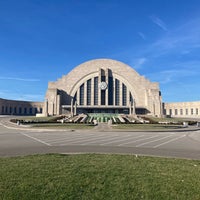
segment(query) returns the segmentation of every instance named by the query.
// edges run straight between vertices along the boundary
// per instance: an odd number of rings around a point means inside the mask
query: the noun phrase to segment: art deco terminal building
[[[45,98],[44,111],[44,115],[56,115],[69,113],[73,115],[84,113],[110,113],[139,114],[148,114],[156,116],[162,116],[162,101],[161,94],[158,83],[151,82],[144,77],[139,75],[133,68],[119,61],[108,59],[96,59],[84,63],[76,67],[68,74],[54,82],[49,82]]]
[[[170,103],[162,102],[161,94],[158,83],[152,82],[140,75],[131,67],[119,61],[108,59],[96,59],[83,63],[76,67],[68,74],[54,82],[49,82],[44,102],[34,102],[20,101],[1,99],[0,97],[0,115],[36,115],[48,116],[66,114],[74,115],[82,113],[115,113],[131,115],[140,115],[165,116],[191,118],[200,118],[200,101],[192,102],[186,102]]]

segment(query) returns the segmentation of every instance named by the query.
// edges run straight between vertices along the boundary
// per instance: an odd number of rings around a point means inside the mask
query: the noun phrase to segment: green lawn
[[[79,155],[64,155],[52,154],[50,155],[41,155],[21,157],[5,158],[0,158],[0,199],[11,200],[38,200],[42,199],[47,200],[64,200],[69,199],[76,200],[80,199],[89,200],[93,200],[97,199],[102,200],[108,199],[123,200],[137,199],[167,200],[200,200],[200,161],[190,160],[164,158],[142,157],[137,157],[133,155],[97,155],[93,154]]]
[[[180,129],[183,127],[180,125],[171,125],[155,124],[116,124],[118,125],[113,125],[112,128],[117,129],[124,129],[139,130],[163,130],[161,131],[166,130],[176,129]]]
[[[44,123],[40,124],[32,124],[31,127],[36,128],[54,128],[58,129],[56,128],[61,129],[90,129],[94,128],[94,125],[88,124],[82,124],[66,123],[63,124],[59,123]]]

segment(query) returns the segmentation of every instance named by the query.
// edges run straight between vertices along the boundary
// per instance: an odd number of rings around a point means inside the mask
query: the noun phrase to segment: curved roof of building
[[[122,62],[116,60],[110,59],[93,59],[95,60],[90,60],[85,62],[81,64],[76,67],[68,74],[66,75],[70,75],[79,72],[83,72],[84,69],[88,73],[95,71],[98,71],[99,68],[105,69],[108,68],[112,69],[113,71],[117,71],[130,72],[135,74],[133,75],[139,76],[139,74],[132,68],[128,65]]]

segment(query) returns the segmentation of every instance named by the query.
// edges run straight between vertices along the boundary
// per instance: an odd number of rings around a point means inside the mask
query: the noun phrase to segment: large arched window
[[[129,102],[133,102],[133,98],[131,93],[125,83],[118,79],[113,77],[108,77],[106,81],[106,79],[104,75],[100,80],[104,80],[102,81],[107,83],[106,89],[104,88],[103,90],[100,86],[99,78],[98,76],[86,80],[86,82],[82,83],[75,93],[74,97],[74,102],[77,101],[78,105],[85,106],[114,106],[129,106]]]

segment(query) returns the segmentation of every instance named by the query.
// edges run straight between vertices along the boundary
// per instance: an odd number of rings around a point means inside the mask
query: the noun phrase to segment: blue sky
[[[55,81],[83,62],[93,59],[100,58],[109,58],[121,61],[129,65],[139,73],[147,78],[151,81],[160,83],[160,88],[164,102],[200,101],[200,0],[0,0],[0,98],[24,100],[37,101],[43,101],[48,84],[48,81]]]

